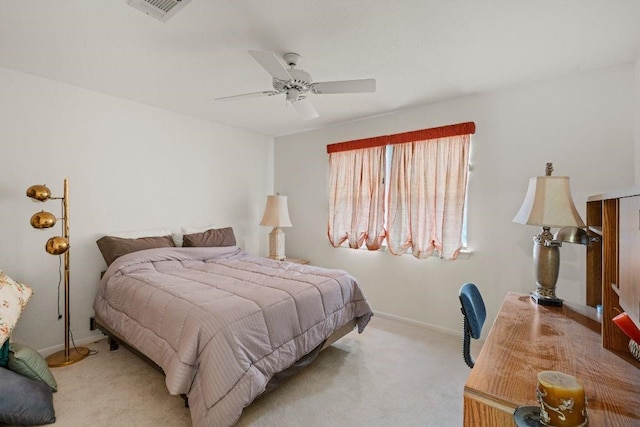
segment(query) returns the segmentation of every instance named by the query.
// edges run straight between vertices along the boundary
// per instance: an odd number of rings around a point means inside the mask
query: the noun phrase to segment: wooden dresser
[[[605,348],[622,353],[628,352],[629,338],[610,320],[623,311],[627,312],[636,325],[640,325],[640,188],[632,188],[626,190],[596,195],[589,198],[587,202],[587,215],[586,222],[591,232],[601,236],[601,242],[593,244],[587,248],[587,305],[594,306],[601,303],[603,307],[602,344]]]
[[[587,396],[590,426],[640,426],[640,363],[630,356],[622,357],[604,348],[601,343],[601,323],[595,309],[591,307],[566,303],[561,307],[540,306],[535,304],[528,294],[508,293],[465,385],[464,392],[464,425],[471,427],[493,426],[500,427],[515,425],[512,414],[518,406],[537,406],[536,393],[537,374],[541,371],[551,370],[561,371],[574,376],[583,382]]]

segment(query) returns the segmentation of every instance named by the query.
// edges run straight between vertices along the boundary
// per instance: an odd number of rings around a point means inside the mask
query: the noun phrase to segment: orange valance
[[[327,153],[337,152],[395,144],[456,136],[475,133],[475,122],[466,122],[462,123],[413,131],[396,134],[336,143],[327,145]]]

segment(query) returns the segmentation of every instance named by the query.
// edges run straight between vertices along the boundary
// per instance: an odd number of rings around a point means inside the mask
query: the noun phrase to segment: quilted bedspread
[[[230,426],[237,421],[245,407],[264,391],[269,380],[318,346],[333,332],[351,320],[357,319],[359,332],[363,330],[372,315],[372,311],[355,279],[346,272],[250,256],[237,247],[213,248],[165,248],[144,250],[120,257],[109,266],[102,279],[93,305],[97,318],[161,367],[166,375],[166,385],[170,394],[188,394],[192,423],[196,426]]]

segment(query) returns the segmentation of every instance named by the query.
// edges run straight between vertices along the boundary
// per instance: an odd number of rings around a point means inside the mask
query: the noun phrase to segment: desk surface
[[[631,356],[623,358],[602,347],[600,331],[601,327],[594,310],[589,307],[564,303],[562,307],[537,306],[526,294],[508,293],[465,385],[464,394],[465,425],[476,426],[507,425],[516,407],[524,405],[537,405],[535,394],[538,372],[546,370],[560,371],[574,376],[583,382],[587,396],[590,426],[640,426],[640,362],[636,362]]]

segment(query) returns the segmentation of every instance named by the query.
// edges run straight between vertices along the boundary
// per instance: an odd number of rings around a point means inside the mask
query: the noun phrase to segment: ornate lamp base
[[[270,258],[282,261],[285,260],[285,235],[283,230],[279,227],[274,227],[270,233],[269,238],[269,256]]]
[[[559,272],[559,262],[560,258],[559,249],[560,243],[554,240],[549,227],[543,227],[543,232],[534,237],[533,256],[536,284],[536,290],[531,295],[532,299],[538,304],[543,305],[562,306],[562,299],[556,297],[555,290]]]
[[[540,295],[536,292],[532,292],[530,295],[532,300],[536,302],[538,305],[555,306],[562,306],[563,304],[563,300],[559,298],[555,297],[547,297]]]

